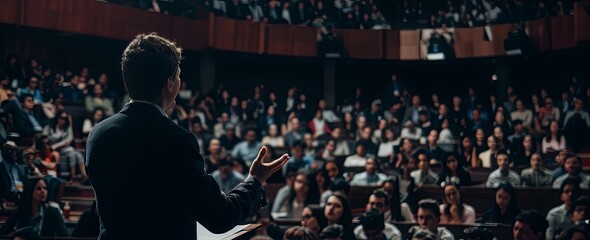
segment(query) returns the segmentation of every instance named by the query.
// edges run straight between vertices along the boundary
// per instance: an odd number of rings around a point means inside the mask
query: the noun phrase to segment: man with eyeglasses
[[[409,229],[409,237],[416,233],[421,229],[427,230],[435,234],[437,240],[454,240],[454,236],[449,230],[444,227],[439,227],[441,212],[440,214],[439,206],[437,201],[433,199],[425,199],[418,202],[418,208],[417,217],[419,226],[415,226]]]
[[[384,216],[383,212],[388,202],[388,198],[387,193],[382,190],[377,189],[370,195],[369,200],[366,206],[366,212],[359,219],[361,224],[354,229],[354,233],[357,239],[382,240],[401,240],[401,232],[392,224],[384,222]]]

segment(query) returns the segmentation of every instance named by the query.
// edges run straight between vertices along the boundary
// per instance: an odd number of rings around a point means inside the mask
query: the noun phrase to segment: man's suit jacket
[[[96,194],[98,211],[101,218],[101,231],[99,239],[196,239],[196,220],[210,231],[216,233],[225,232],[250,216],[266,204],[264,189],[256,179],[249,177],[226,195],[222,193],[219,187],[212,177],[204,171],[204,161],[194,136],[168,119],[156,107],[146,103],[137,102],[128,104],[118,113],[98,124],[88,137],[86,156],[87,172]]]
[[[12,115],[13,131],[18,133],[22,136],[29,137],[34,135],[39,132],[36,131],[27,114],[21,107],[19,102],[15,99],[13,99],[4,107],[4,111]]]
[[[12,184],[13,179],[12,176],[8,175],[8,171],[6,167],[3,162],[2,164],[0,161],[0,198],[7,198],[7,200],[16,201],[17,197],[15,192],[11,192]],[[24,167],[21,165],[16,165],[19,175],[18,177],[23,181],[25,180]],[[5,159],[4,161],[9,161]]]

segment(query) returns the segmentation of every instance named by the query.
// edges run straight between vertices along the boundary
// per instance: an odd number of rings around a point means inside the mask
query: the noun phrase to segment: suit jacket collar
[[[169,119],[161,110],[161,108],[159,109],[147,103],[141,102],[130,102],[124,106],[120,112],[126,114],[133,115],[137,115],[137,114],[141,115],[158,116],[168,119]]]

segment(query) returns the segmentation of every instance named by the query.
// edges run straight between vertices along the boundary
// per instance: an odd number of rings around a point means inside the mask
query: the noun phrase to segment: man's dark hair
[[[34,99],[33,95],[29,93],[22,93],[19,97],[19,101],[20,103],[24,103],[25,99],[28,97],[32,98],[33,99]]]
[[[581,196],[577,198],[576,198],[571,204],[568,210],[568,214],[571,215],[572,215],[574,211],[575,211],[577,206],[586,206],[585,215],[586,218],[590,217],[588,214],[590,211],[590,198],[586,196]]]
[[[441,215],[438,202],[436,200],[432,199],[424,199],[418,202],[418,208],[421,208],[432,211],[435,215],[436,217],[440,217]]]
[[[579,195],[581,191],[580,184],[581,182],[579,178],[575,177],[569,177],[565,179],[560,186],[560,192],[563,193],[565,186],[570,185],[574,185],[573,194],[574,197],[580,196]]]
[[[330,186],[330,190],[333,192],[339,191],[343,191],[348,194],[350,191],[351,186],[350,185],[347,181],[341,178],[336,178],[332,183]]]
[[[300,148],[305,149],[306,146],[304,142],[300,140],[295,140],[291,147],[291,149],[292,149],[296,147],[302,147]]]
[[[122,57],[121,66],[124,82],[131,99],[153,101],[157,100],[160,96],[163,87],[170,77],[174,77],[177,72],[181,59],[181,48],[177,47],[174,42],[159,36],[155,33],[139,34],[131,41],[125,50]]]
[[[544,234],[548,226],[548,222],[545,220],[544,216],[539,213],[539,212],[535,210],[531,210],[529,211],[524,211],[517,215],[515,220],[529,225],[529,227],[536,235],[536,233],[540,233]]]
[[[384,190],[380,189],[375,189],[372,193],[371,195],[375,196],[375,197],[384,199],[384,204],[387,205],[389,204],[389,201],[387,193]]]

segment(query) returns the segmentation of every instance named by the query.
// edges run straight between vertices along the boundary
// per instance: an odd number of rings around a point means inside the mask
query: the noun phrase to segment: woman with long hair
[[[471,223],[475,223],[475,212],[474,208],[462,202],[460,192],[460,185],[453,182],[449,182],[442,186],[442,194],[443,204],[440,205],[440,209],[441,217],[440,223],[453,223],[458,224]]]
[[[280,207],[275,214],[276,216],[280,216],[288,218],[301,218],[301,213],[305,205],[312,204],[319,204],[319,193],[315,179],[315,176],[306,171],[299,171],[296,175],[293,182],[293,186],[290,190],[289,196],[285,198],[283,202],[277,202]]]
[[[468,171],[466,171],[463,165],[463,162],[458,159],[455,154],[451,154],[444,158],[443,157],[442,166],[442,171],[439,175],[439,179],[437,183],[439,185],[444,182],[451,182],[460,185],[471,185],[471,177]]]
[[[398,177],[396,176],[391,176],[385,181],[383,185],[383,189],[388,195],[389,205],[385,207],[384,214],[384,219],[386,222],[393,221],[407,221],[414,222],[412,212],[409,206],[406,202],[402,202],[402,197],[400,193]]]
[[[68,177],[72,180],[77,178],[78,169],[82,180],[88,179],[82,154],[77,151],[70,145],[74,138],[71,115],[61,109],[57,114],[55,119],[44,129],[44,135],[48,136],[48,139],[52,149],[58,150],[62,158],[68,161],[63,164],[59,165],[60,169],[60,177]],[[69,164],[69,172],[67,171],[68,165],[65,164]]]
[[[514,188],[507,182],[502,182],[496,189],[494,197],[495,200],[493,205],[486,211],[482,219],[482,223],[500,223],[504,224],[513,225],[516,217],[520,212],[518,205],[518,200]]]
[[[329,225],[335,224],[342,225],[343,229],[342,239],[355,239],[353,232],[352,215],[350,205],[348,199],[343,195],[336,193],[329,197],[324,210],[324,214],[326,218]]]
[[[92,117],[90,118],[86,118],[83,123],[82,133],[86,136],[87,136],[98,123],[105,119],[106,115],[105,116],[105,112],[104,108],[96,107],[92,113]]]
[[[542,143],[542,150],[543,154],[554,153],[556,153],[565,150],[566,146],[566,140],[565,138],[560,131],[558,122],[556,120],[552,120],[549,124],[549,128],[547,132],[547,135],[543,138]]]
[[[473,143],[473,139],[469,136],[464,136],[461,138],[461,142],[459,145],[459,149],[460,153],[459,158],[458,160],[461,161],[463,166],[467,166],[469,169],[477,163],[477,159],[476,150]]]
[[[18,229],[25,227],[30,227],[40,236],[45,237],[68,236],[67,229],[66,229],[63,216],[57,208],[50,206],[47,202],[48,191],[47,190],[47,184],[43,178],[29,178],[25,183],[18,210],[5,222],[0,229],[0,234],[6,234]]]

